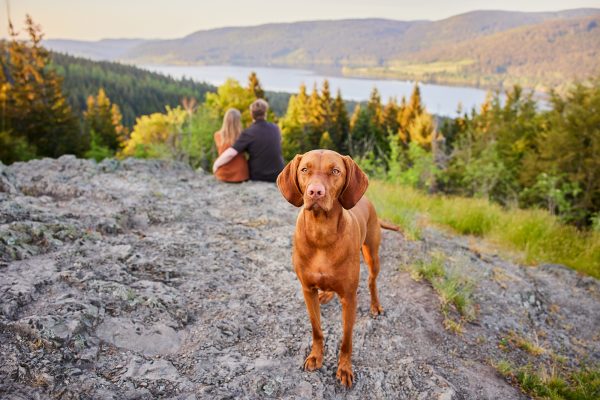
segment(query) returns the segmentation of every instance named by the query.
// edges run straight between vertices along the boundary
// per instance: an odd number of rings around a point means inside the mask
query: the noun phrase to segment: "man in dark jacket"
[[[259,99],[251,104],[250,109],[254,121],[252,125],[243,131],[233,146],[224,151],[215,161],[213,165],[213,173],[222,166],[226,164],[239,153],[245,151],[250,155],[248,161],[251,180],[275,182],[278,175],[284,168],[284,163],[281,146],[281,134],[277,125],[267,122],[265,118],[268,110],[268,104],[264,99]]]

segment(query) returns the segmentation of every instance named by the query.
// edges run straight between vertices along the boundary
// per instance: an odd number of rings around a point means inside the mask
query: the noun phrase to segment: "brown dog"
[[[312,327],[313,337],[312,349],[304,364],[305,369],[312,371],[322,367],[324,340],[320,322],[320,303],[327,303],[336,292],[342,303],[343,335],[336,377],[346,386],[352,386],[353,376],[351,361],[352,347],[352,334],[357,304],[357,291],[359,280],[361,250],[369,269],[368,283],[371,297],[371,312],[374,316],[381,314],[383,310],[379,302],[376,281],[380,268],[378,252],[381,236],[380,224],[373,206],[364,195],[368,185],[368,178],[351,158],[329,150],[314,150],[294,158],[278,176],[277,184],[282,194],[289,202],[297,207],[303,206],[297,218],[292,261],[302,287],[306,305]]]

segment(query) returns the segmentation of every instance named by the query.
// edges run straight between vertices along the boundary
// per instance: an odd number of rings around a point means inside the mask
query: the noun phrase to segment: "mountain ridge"
[[[290,67],[306,67],[314,69],[331,69],[345,75],[420,80],[433,82],[495,87],[518,82],[530,87],[561,84],[565,79],[584,79],[598,71],[592,60],[593,55],[577,46],[578,52],[571,63],[561,62],[561,69],[556,76],[540,73],[534,64],[517,69],[510,67],[511,54],[504,54],[497,67],[499,73],[490,73],[489,62],[498,62],[493,55],[476,63],[486,67],[474,68],[469,52],[461,59],[439,57],[432,61],[431,54],[443,55],[469,42],[480,43],[484,38],[529,26],[532,31],[550,29],[552,22],[578,20],[600,17],[600,9],[581,8],[577,9],[550,12],[472,11],[436,21],[419,20],[403,21],[381,18],[305,21],[289,23],[272,23],[243,27],[225,27],[197,31],[178,39],[129,41],[112,51],[115,42],[104,42],[96,45],[83,42],[71,46],[71,53],[95,58],[99,53],[109,59],[141,64],[220,65],[232,65]],[[540,47],[546,47],[544,68],[562,55],[573,49],[564,47],[564,41],[551,47],[543,46],[544,35],[539,35]],[[57,41],[49,40],[45,42],[51,49],[65,52],[65,45],[57,49]],[[506,79],[507,70],[515,71],[515,79]],[[518,52],[520,44],[516,41],[507,44]],[[577,60],[582,57],[587,68],[583,69]],[[519,35],[506,35],[513,40]]]

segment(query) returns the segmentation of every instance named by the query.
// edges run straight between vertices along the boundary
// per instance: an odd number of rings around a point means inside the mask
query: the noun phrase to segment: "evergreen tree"
[[[333,103],[333,99],[332,99],[328,80],[326,78],[323,82],[321,91],[320,100],[320,105],[319,110],[321,113],[321,129],[325,132],[331,132],[334,128]]]
[[[322,102],[317,88],[317,84],[315,82],[308,103],[308,108],[310,115],[310,126],[309,141],[311,149],[315,149],[319,148],[320,139],[324,130],[324,111]]]
[[[449,168],[449,184],[457,189],[461,193],[486,197],[504,204],[513,204],[518,202],[519,194],[524,187],[518,180],[523,168],[523,157],[532,147],[541,125],[531,95],[525,96],[518,86],[506,94],[506,99],[503,104],[498,94],[494,97],[489,96],[480,108],[479,112],[473,110],[471,116],[457,119],[458,133],[455,140],[453,155]]]
[[[328,132],[327,131],[322,134],[319,144],[319,148],[321,149],[325,149],[336,150],[335,144],[334,143],[331,138]]]
[[[222,119],[226,112],[230,108],[237,108],[242,114],[242,121],[244,126],[250,125],[252,121],[252,117],[249,110],[250,106],[255,99],[253,92],[249,89],[241,86],[239,82],[233,79],[228,79],[225,83],[219,86],[216,93],[207,93],[205,104],[214,114],[217,119]]]
[[[529,196],[527,205],[535,204],[536,198],[541,205],[547,195],[563,200],[566,204],[557,204],[564,219],[582,226],[591,225],[593,216],[600,216],[600,111],[600,77],[596,77],[590,84],[577,84],[563,97],[551,92],[552,109],[547,112],[540,123],[544,130],[534,138],[534,150],[527,153],[520,172],[521,182],[530,187],[538,185],[545,179],[553,178],[557,181],[552,193],[538,193],[534,196]]]
[[[404,125],[403,126],[407,107],[406,97],[402,96],[398,111],[397,117],[398,129],[398,137],[402,144],[406,145],[409,140],[408,133]]]
[[[415,85],[411,94],[408,104],[404,104],[405,100],[403,97],[402,112],[400,118],[400,135],[402,140],[406,143],[410,142],[410,138],[408,130],[409,127],[415,118],[422,113],[424,109],[421,103],[420,89],[417,82]]]
[[[123,116],[123,124],[130,129],[135,123],[137,117],[163,111],[166,105],[176,107],[186,97],[203,101],[207,92],[217,90],[209,84],[196,82],[186,78],[180,80],[138,68],[134,66],[104,61],[94,61],[58,53],[51,53],[51,68],[64,79],[62,87],[75,114],[81,117],[86,109],[88,96],[97,94],[99,89],[103,88],[113,103],[117,103]]]
[[[289,160],[295,155],[317,148],[321,138],[322,133],[315,133],[314,119],[314,113],[311,109],[311,105],[315,100],[308,96],[305,85],[301,83],[298,94],[290,97],[286,114],[279,122],[282,133],[282,146],[285,160]]]
[[[427,150],[431,150],[433,135],[435,128],[432,116],[429,113],[423,112],[416,115],[409,125],[407,129],[410,138],[410,142],[415,143]]]
[[[351,118],[350,123],[349,152],[354,157],[363,157],[374,150],[374,137],[371,133],[371,128],[372,124],[368,109],[357,104]]]
[[[253,94],[256,99],[260,99],[258,98],[264,99],[268,101],[263,90],[257,75],[254,71],[252,71],[248,79],[248,90]]]
[[[49,61],[48,53],[41,45],[43,35],[38,25],[34,23],[31,17],[26,17],[26,30],[29,37],[29,41],[20,41],[11,23],[9,28],[10,42],[4,43],[1,56],[3,73],[1,85],[3,92],[3,131],[8,133],[20,143],[24,144],[38,156],[57,157],[66,153],[82,154],[88,144],[82,136],[76,119],[62,92],[62,79],[52,70],[47,68]]]
[[[279,124],[282,132],[282,147],[283,155],[285,160],[290,160],[297,154],[303,153],[306,147],[305,142],[304,127],[301,123],[301,109],[299,97],[301,95],[292,95],[289,100],[287,112],[284,117],[279,120]]]
[[[397,103],[395,98],[390,98],[387,103],[383,109],[382,116],[382,121],[384,130],[387,136],[391,135],[396,136],[398,135],[400,126],[398,121],[399,111],[399,107]]]
[[[367,104],[367,111],[371,119],[371,123],[375,128],[379,129],[383,127],[383,112],[382,108],[381,97],[377,88],[373,86],[370,96],[369,100]]]
[[[346,106],[342,98],[340,89],[338,90],[333,107],[333,126],[331,130],[331,138],[338,152],[346,154],[349,152],[349,141],[350,123]]]
[[[364,112],[365,116],[357,115],[356,118],[360,123],[357,125],[361,131],[356,133],[352,132],[353,143],[361,142],[363,144],[358,148],[362,148],[363,155],[370,151],[374,152],[374,156],[384,159],[389,155],[389,146],[383,120],[383,109],[380,94],[375,86],[372,91],[368,102],[364,109],[359,110],[359,112]],[[368,127],[363,126],[362,118],[368,121]]]
[[[96,137],[94,141],[94,145],[104,146],[115,152],[119,149],[121,144],[126,138],[127,131],[122,124],[122,117],[118,105],[111,103],[104,90],[100,88],[96,97],[90,96],[87,102],[87,109],[84,113],[84,125],[87,133],[91,136],[92,132]]]

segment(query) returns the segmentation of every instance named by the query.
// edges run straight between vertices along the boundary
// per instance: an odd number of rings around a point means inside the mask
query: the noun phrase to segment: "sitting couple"
[[[224,116],[222,128],[213,135],[219,155],[213,165],[213,172],[218,180],[228,182],[242,182],[249,179],[253,180],[275,182],[278,175],[284,168],[284,163],[281,146],[281,134],[277,125],[267,122],[265,118],[267,114],[268,104],[265,100],[259,99],[251,104],[250,109],[254,123],[242,132],[241,113],[236,109],[229,109]],[[247,161],[244,152],[249,153]]]

